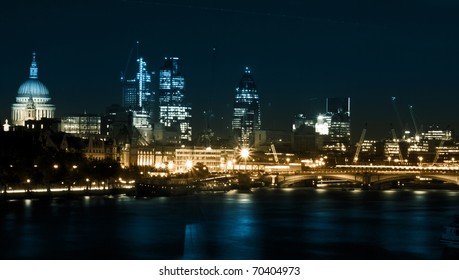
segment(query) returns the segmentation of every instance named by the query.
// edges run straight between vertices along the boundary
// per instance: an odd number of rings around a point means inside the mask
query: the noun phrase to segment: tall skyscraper
[[[30,68],[29,79],[26,81],[19,87],[16,98],[16,102],[12,106],[12,124],[24,126],[26,120],[40,120],[43,118],[54,118],[55,108],[54,104],[50,104],[51,99],[47,88],[43,83],[38,80],[38,69],[35,52],[34,51]]]
[[[152,88],[152,82],[151,75],[147,70],[147,65],[143,58],[139,57],[137,61],[138,66],[136,75],[131,79],[126,79],[125,74],[121,76],[122,90],[122,105],[126,110],[130,110],[134,112],[134,125],[137,127],[143,127],[150,126],[153,120],[154,114],[154,92]]]
[[[349,148],[351,140],[350,115],[350,97],[336,97],[332,98],[326,98],[326,113],[331,116],[331,121],[329,129],[330,141],[332,145],[339,146],[342,148]]]
[[[184,141],[192,141],[191,112],[191,105],[185,102],[185,77],[181,74],[179,66],[179,58],[175,57],[166,57],[163,66],[159,72],[159,84],[158,101],[159,105],[158,120],[161,123],[166,127],[174,127],[180,131],[180,138]]]
[[[234,106],[232,124],[232,130],[234,136],[241,146],[247,146],[254,143],[254,131],[261,129],[261,117],[260,104],[258,92],[250,70],[247,66],[237,88],[234,102]]]

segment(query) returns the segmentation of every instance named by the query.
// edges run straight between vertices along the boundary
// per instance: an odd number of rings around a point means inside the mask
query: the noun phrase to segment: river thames
[[[459,258],[459,254],[452,249],[446,249],[439,243],[442,227],[450,222],[455,214],[459,214],[459,190],[426,190],[348,191],[299,188],[295,189],[257,189],[250,192],[231,191],[226,193],[199,194],[177,197],[136,198],[125,196],[99,196],[68,199],[61,198],[47,199],[19,199],[0,202],[0,258],[17,260],[26,259],[64,259],[77,260],[82,259],[131,260],[150,259],[173,260],[178,259],[253,260],[294,259],[300,260],[379,259],[425,259],[430,260]]]

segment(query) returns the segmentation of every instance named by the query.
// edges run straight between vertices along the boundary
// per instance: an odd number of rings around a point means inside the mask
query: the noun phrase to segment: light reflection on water
[[[444,258],[443,249],[439,243],[442,226],[448,224],[453,215],[459,213],[458,197],[456,192],[448,191],[350,191],[315,189],[258,189],[250,193],[236,192],[188,196],[139,199],[124,196],[96,197],[85,196],[80,199],[22,200],[0,202],[1,251],[0,258],[5,259],[440,259]]]

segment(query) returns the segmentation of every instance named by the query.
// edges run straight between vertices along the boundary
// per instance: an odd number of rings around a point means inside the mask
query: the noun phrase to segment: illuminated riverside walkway
[[[312,169],[308,171],[295,172],[294,174],[287,173],[273,174],[264,174],[261,179],[266,183],[271,182],[271,186],[284,187],[290,187],[300,182],[310,180],[316,183],[325,182],[334,182],[356,184],[366,187],[379,186],[390,184],[400,181],[419,182],[427,182],[434,180],[455,185],[459,188],[459,166],[446,167],[426,166],[379,166],[357,165],[339,165],[333,168],[326,168]],[[71,188],[62,186],[53,186],[48,188],[43,186],[26,185],[11,187],[4,186],[0,191],[0,198],[6,198],[10,199],[19,198],[34,198],[45,197],[68,196],[103,195],[118,194],[127,194],[135,186],[131,184],[97,186],[91,185],[72,186]],[[229,174],[217,177],[208,178],[200,181],[217,181],[221,179],[235,178],[234,173],[230,176]]]
[[[447,183],[459,185],[459,166],[447,167],[425,166],[378,166],[356,165],[340,165],[333,168],[325,168],[308,171],[304,171],[293,174],[280,174],[272,178],[279,187],[286,187],[305,180],[314,180],[318,182],[322,180],[339,180],[346,181],[364,186],[370,186],[381,185],[402,180],[419,181],[437,180]]]
[[[42,186],[27,186],[21,187],[17,186],[13,187],[5,187],[1,190],[0,195],[0,199],[3,198],[13,199],[16,198],[37,198],[46,197],[69,196],[94,195],[100,195],[119,194],[126,193],[135,186],[126,184],[121,186],[73,186],[70,188],[66,187],[56,186],[47,188]]]

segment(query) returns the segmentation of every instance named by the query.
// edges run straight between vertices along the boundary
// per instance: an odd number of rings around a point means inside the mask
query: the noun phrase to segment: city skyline
[[[459,87],[457,80],[459,65],[456,52],[459,42],[455,37],[458,20],[453,16],[459,8],[456,4],[445,1],[410,3],[359,4],[354,1],[345,5],[332,0],[322,4],[287,1],[281,5],[273,1],[248,3],[241,8],[238,2],[216,4],[211,1],[176,2],[140,1],[104,1],[96,4],[43,2],[39,3],[25,1],[10,4],[0,14],[1,28],[6,39],[0,50],[5,56],[0,68],[0,88],[3,98],[0,110],[2,120],[11,116],[10,108],[19,87],[27,78],[31,52],[37,51],[40,68],[40,80],[46,84],[55,103],[57,116],[76,113],[103,113],[106,107],[114,103],[121,103],[121,88],[118,74],[124,70],[130,50],[136,41],[140,41],[140,52],[156,75],[151,77],[157,89],[158,73],[164,56],[176,56],[182,60],[182,71],[187,78],[187,93],[193,106],[194,136],[199,134],[204,122],[203,110],[212,110],[215,116],[211,123],[211,128],[230,131],[232,104],[240,73],[246,66],[250,67],[259,88],[263,129],[290,129],[295,114],[315,114],[325,111],[325,97],[348,96],[352,99],[352,141],[356,139],[366,122],[368,126],[368,137],[379,138],[390,135],[390,124],[396,124],[397,120],[390,99],[395,95],[403,123],[412,124],[407,105],[412,105],[418,122],[426,127],[434,123],[457,131],[458,125],[455,109],[456,97]]]

